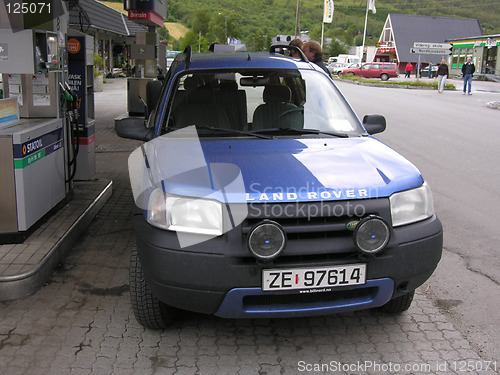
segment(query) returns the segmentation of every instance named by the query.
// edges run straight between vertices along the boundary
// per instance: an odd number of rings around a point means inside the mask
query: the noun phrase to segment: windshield
[[[238,136],[244,136],[243,131],[256,133],[272,129],[286,133],[286,129],[303,130],[316,130],[320,132],[303,132],[304,136],[317,136],[326,133],[339,133],[350,136],[356,136],[364,133],[357,119],[333,83],[322,73],[312,70],[268,70],[225,72],[202,71],[189,72],[177,78],[169,100],[167,120],[162,129],[163,133],[187,126],[196,125],[202,130],[200,137],[216,128],[228,129],[240,132]],[[236,135],[236,132],[217,132],[217,136]],[[294,131],[291,135],[296,137],[299,132]]]

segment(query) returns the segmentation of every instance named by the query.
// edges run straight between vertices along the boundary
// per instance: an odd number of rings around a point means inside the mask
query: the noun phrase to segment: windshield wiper
[[[326,131],[322,131],[315,129],[306,129],[286,128],[269,128],[267,129],[253,130],[252,133],[264,133],[273,132],[277,133],[286,132],[291,132],[301,134],[324,134],[336,137],[344,138],[348,138],[349,136],[347,134],[343,133],[339,133]]]
[[[225,128],[215,127],[204,125],[195,125],[197,129],[202,129],[214,131],[223,132],[232,134],[236,134],[250,136],[265,139],[274,139],[274,137],[260,134],[257,134],[253,132]],[[180,129],[179,127],[170,127],[170,129],[174,130]]]

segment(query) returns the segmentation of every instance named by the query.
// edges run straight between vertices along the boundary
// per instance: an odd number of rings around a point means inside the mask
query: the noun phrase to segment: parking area
[[[32,296],[2,303],[0,310],[0,372],[7,375],[28,374],[232,374],[455,374],[469,373],[496,374],[500,363],[488,362],[453,325],[442,310],[447,306],[438,307],[426,296],[426,284],[418,290],[413,304],[408,312],[396,317],[375,311],[365,311],[324,317],[272,320],[228,320],[186,312],[171,328],[161,331],[146,330],[135,321],[129,302],[128,283],[129,256],[133,243],[131,216],[132,195],[128,178],[127,155],[141,143],[118,138],[114,131],[114,119],[126,111],[126,79],[113,79],[104,85],[104,91],[96,94],[96,156],[97,178],[113,180],[113,193],[79,241],[53,275],[48,283]]]

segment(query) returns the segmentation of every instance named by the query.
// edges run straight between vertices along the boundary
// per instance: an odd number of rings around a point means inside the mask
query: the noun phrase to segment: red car
[[[395,63],[375,62],[370,63],[365,63],[360,66],[362,67],[354,68],[348,68],[343,70],[342,75],[351,74],[362,77],[367,78],[379,78],[385,81],[392,77],[397,77],[398,75],[397,65]]]

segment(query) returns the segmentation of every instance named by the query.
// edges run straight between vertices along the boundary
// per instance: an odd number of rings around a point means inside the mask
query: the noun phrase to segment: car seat
[[[291,103],[292,96],[290,88],[286,86],[277,84],[279,85],[269,85],[265,87],[263,94],[263,99],[264,103],[257,107],[254,112],[252,130],[256,130],[272,128],[291,128],[302,129],[304,120],[303,109]]]
[[[243,90],[239,90],[236,81],[221,80],[219,84],[219,90],[214,92],[216,99],[216,101],[224,107],[228,116],[232,129],[241,130],[246,128],[248,124],[247,117],[247,111],[246,92]]]
[[[179,104],[174,107],[173,114],[174,123],[176,127],[181,127],[193,125],[200,125],[230,129],[231,127],[229,120],[224,108],[219,104],[215,102],[213,91],[210,87],[205,86],[203,80],[199,77],[193,76],[187,78],[184,82],[184,88],[186,93]]]

